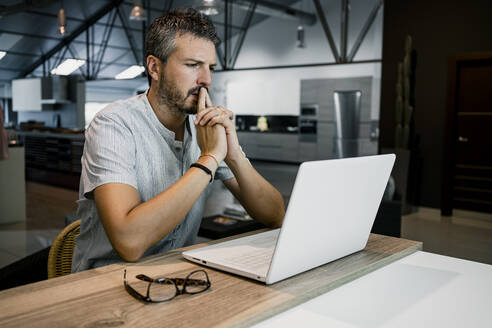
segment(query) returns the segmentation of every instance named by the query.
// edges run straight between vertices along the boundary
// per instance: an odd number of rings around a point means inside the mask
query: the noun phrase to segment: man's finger
[[[217,115],[215,107],[208,107],[204,109],[199,113],[198,113],[195,119],[195,124],[198,124],[205,125],[211,117]]]
[[[213,107],[213,104],[208,92],[203,86],[201,89],[205,89],[206,93],[206,100],[205,105],[208,107]]]
[[[197,112],[199,112],[205,109],[206,107],[206,100],[208,96],[206,89],[203,87],[201,87],[199,93],[199,97],[197,107]]]
[[[217,107],[220,109],[225,113],[226,113],[228,118],[232,120],[233,120],[234,116],[234,113],[231,111],[220,106]]]

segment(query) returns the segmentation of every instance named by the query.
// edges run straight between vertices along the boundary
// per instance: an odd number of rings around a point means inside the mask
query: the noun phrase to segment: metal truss
[[[59,51],[70,44],[76,38],[88,29],[100,19],[108,13],[113,9],[118,7],[124,0],[115,0],[106,5],[98,11],[95,14],[88,18],[86,22],[73,31],[70,35],[64,38],[55,46],[40,58],[30,65],[26,70],[22,72],[19,77],[24,77],[31,73],[44,62],[49,59]]]
[[[383,0],[379,0],[373,8],[361,31],[360,32],[353,46],[351,51],[348,56],[347,61],[352,62],[366,35],[368,31],[372,25],[376,17],[378,12],[383,5]]]
[[[58,0],[31,0],[27,1],[27,0],[20,3],[12,5],[0,5],[0,17],[18,13],[23,12],[30,9],[38,7],[45,7],[57,1]]]
[[[117,7],[117,12],[120,19],[121,24],[123,25],[126,36],[134,57],[137,64],[141,64],[140,57],[138,54],[138,50],[135,39],[133,33],[128,29],[129,25],[126,19],[127,19],[124,13],[120,7]]]
[[[245,39],[248,30],[252,20],[255,10],[256,9],[258,0],[253,0],[255,1],[251,2],[247,13],[243,23],[242,30],[240,33],[239,39],[237,40],[234,51],[232,55],[228,64],[228,66],[232,69],[234,69],[237,59]]]
[[[338,51],[335,43],[325,15],[319,0],[313,0],[316,10],[324,31],[325,35],[326,36],[331,49],[333,55],[335,59],[336,63],[341,63],[341,59],[338,53]]]
[[[232,33],[230,23],[232,20],[232,0],[224,0],[225,5],[224,10],[225,8],[224,17],[224,61],[223,61],[225,65],[223,69],[228,70],[230,69],[229,64],[230,59],[229,58],[230,54],[231,42],[230,38]]]
[[[39,39],[44,39],[48,40],[61,41],[64,39],[62,38],[50,36],[27,33],[19,32],[15,31],[7,30],[0,29],[0,33],[3,33],[10,34]],[[131,48],[127,47],[112,45],[108,45],[108,48],[112,49],[125,50],[131,50],[129,49]],[[71,43],[76,44],[86,45],[86,41],[72,40]],[[90,42],[91,47],[92,46],[101,46],[101,43],[96,43]]]
[[[88,78],[92,80],[96,79],[100,71],[102,60],[106,51],[111,34],[112,30],[114,27],[117,13],[119,9],[114,9],[109,20],[111,24],[106,26],[103,34],[102,43],[99,51],[94,58],[96,59],[92,64],[92,69],[91,73]]]
[[[33,15],[52,18],[57,19],[59,15],[50,13],[37,11],[35,10],[26,10],[25,13]],[[72,21],[74,21],[79,23],[83,23],[87,20],[79,18],[66,15],[67,22]],[[103,26],[105,27],[110,25],[111,24],[97,21],[99,22],[94,23],[94,26]],[[141,30],[136,28],[132,28],[130,27],[129,29],[135,32],[141,32]],[[113,26],[113,28],[120,29],[124,29],[124,27],[123,26],[119,26],[115,25],[117,26]]]
[[[379,0],[374,7],[359,34],[349,54],[347,55],[349,15],[349,0],[341,0],[342,4],[341,17],[340,44],[340,55],[335,43],[325,15],[323,9],[319,0],[313,0],[316,10],[324,31],[326,37],[330,46],[330,48],[337,64],[341,64],[348,63],[352,63],[368,31],[372,25],[376,17],[379,10],[383,4],[383,0]]]

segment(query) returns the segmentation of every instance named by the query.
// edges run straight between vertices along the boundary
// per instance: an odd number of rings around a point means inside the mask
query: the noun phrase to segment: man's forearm
[[[172,231],[181,221],[189,211],[210,181],[210,176],[198,168],[193,168],[188,171],[175,183],[169,188],[146,202],[139,203],[138,196],[124,191],[120,192],[121,187],[104,185],[96,189],[95,194],[96,204],[106,232],[114,248],[125,261],[137,261],[147,249],[153,246]],[[129,208],[113,205],[122,203],[135,204]],[[199,161],[209,161],[208,166],[215,165],[212,159],[200,159]],[[109,190],[106,188],[114,188]]]
[[[285,212],[283,199],[280,193],[253,168],[245,156],[241,156],[236,159],[227,161],[226,163],[233,173],[237,182],[237,186],[228,186],[241,203],[248,213],[255,219],[271,227],[281,227]]]

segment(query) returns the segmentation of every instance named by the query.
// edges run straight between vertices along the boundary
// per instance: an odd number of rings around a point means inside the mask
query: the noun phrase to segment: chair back
[[[80,232],[80,227],[81,221],[80,219],[65,227],[55,239],[50,249],[48,260],[48,279],[70,274],[71,273],[72,257],[75,246],[76,238]]]

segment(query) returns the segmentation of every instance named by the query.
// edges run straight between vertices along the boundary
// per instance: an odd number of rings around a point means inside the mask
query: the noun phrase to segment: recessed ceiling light
[[[0,60],[8,53],[4,51],[0,51]]]
[[[69,75],[80,67],[84,65],[85,64],[85,60],[70,59],[67,59],[57,67],[55,69],[51,70],[51,74],[58,75]]]
[[[138,76],[139,75],[146,70],[145,69],[143,66],[137,65],[133,65],[123,71],[115,76],[115,79],[131,79]]]

